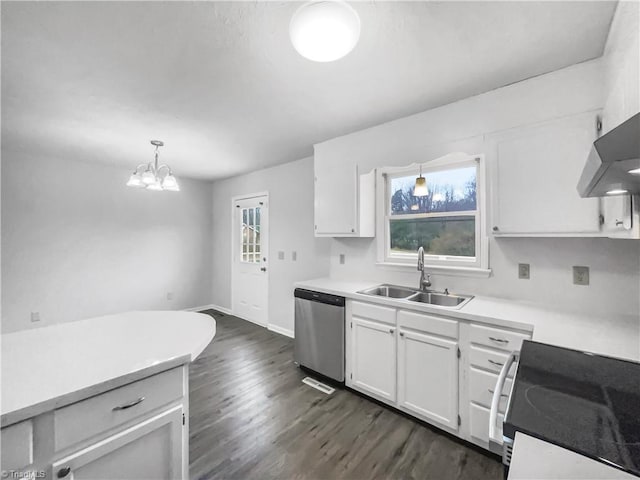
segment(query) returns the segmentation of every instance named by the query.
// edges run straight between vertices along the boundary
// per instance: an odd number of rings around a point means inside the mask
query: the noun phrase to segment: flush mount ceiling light
[[[151,144],[155,146],[155,160],[151,162],[138,165],[126,184],[127,186],[139,188],[146,188],[147,190],[160,191],[164,190],[173,191],[179,191],[180,189],[176,179],[173,175],[171,169],[165,164],[158,166],[158,149],[165,144],[158,140],[151,140]]]
[[[426,179],[422,175],[422,164],[420,167],[420,175],[416,178],[413,196],[417,197],[421,197],[426,196],[429,194],[427,186]]]
[[[289,32],[292,43],[297,52],[307,59],[318,62],[328,62],[336,60],[345,56],[354,48],[358,41],[360,34],[360,20],[356,11],[344,1],[338,0],[322,0],[307,3],[301,6],[294,14],[290,23]]]
[[[628,190],[624,189],[613,189],[606,192],[607,195],[620,195],[628,193]]]

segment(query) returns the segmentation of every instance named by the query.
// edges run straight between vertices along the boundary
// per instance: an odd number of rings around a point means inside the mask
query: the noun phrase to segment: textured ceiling
[[[315,63],[298,56],[288,40],[288,23],[299,2],[12,2],[2,1],[2,150],[118,164],[127,169],[153,158],[149,140],[156,137],[166,142],[160,156],[180,175],[208,179],[222,178],[311,155],[314,143],[464,98],[536,75],[601,56],[615,6],[614,2],[353,2],[362,20],[361,40],[352,53],[333,63]]]

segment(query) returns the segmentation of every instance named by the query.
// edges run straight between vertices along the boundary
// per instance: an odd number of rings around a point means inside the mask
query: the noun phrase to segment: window
[[[420,197],[413,196],[415,180],[419,173],[419,166],[382,170],[384,215],[383,223],[385,244],[378,261],[385,263],[415,264],[418,247],[424,247],[426,264],[433,266],[448,267],[486,268],[486,257],[483,253],[484,246],[481,216],[481,181],[483,177],[481,169],[482,157],[453,154],[423,165],[423,175],[427,181],[428,195]]]
[[[260,207],[253,208],[243,208],[242,213],[241,254],[241,261],[248,263],[260,263],[261,246],[260,237]]]

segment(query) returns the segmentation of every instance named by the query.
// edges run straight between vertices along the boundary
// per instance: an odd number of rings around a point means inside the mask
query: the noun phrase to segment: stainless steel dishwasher
[[[338,382],[344,382],[345,319],[344,314],[345,299],[338,296],[296,288],[294,292],[295,302],[295,321],[294,360],[297,364]]]

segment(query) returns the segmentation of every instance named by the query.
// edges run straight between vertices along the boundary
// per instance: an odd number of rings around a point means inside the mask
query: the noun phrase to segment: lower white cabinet
[[[458,428],[458,342],[400,328],[399,334],[398,361],[398,405],[412,412],[455,430]]]
[[[77,480],[99,480],[109,478],[166,480],[182,478],[182,453],[183,445],[182,428],[183,410],[180,405],[171,409],[53,463],[53,471],[55,478],[67,478]]]
[[[392,402],[396,401],[396,348],[395,327],[387,324],[353,316],[351,322],[351,339],[350,352],[352,369],[350,378],[352,387],[375,396]]]
[[[442,316],[404,309],[399,309],[372,303],[348,300],[346,306],[346,385],[352,388],[481,447],[489,449],[489,409],[499,372],[511,351],[520,349],[523,341],[532,337],[530,332],[447,318],[444,310]],[[498,412],[499,428],[503,419],[513,375],[511,370],[504,386]]]

